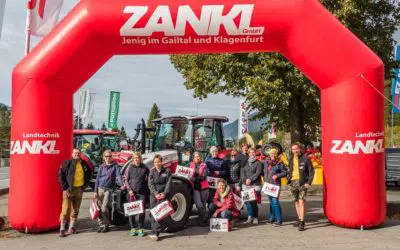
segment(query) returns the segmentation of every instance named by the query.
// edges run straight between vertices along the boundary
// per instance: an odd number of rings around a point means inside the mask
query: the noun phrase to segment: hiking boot
[[[300,221],[302,222],[299,222],[298,231],[304,231],[305,229],[305,225],[304,221]]]
[[[273,224],[275,220],[270,218],[269,218],[266,223],[269,224]]]
[[[146,235],[143,229],[139,229],[138,231],[137,229],[137,235],[140,237],[144,237]]]
[[[259,224],[258,218],[253,218],[252,224],[257,225]]]
[[[247,221],[244,222],[244,224],[251,224],[253,220],[253,218],[252,217],[248,217]]]
[[[154,241],[158,241],[159,238],[157,234],[155,233],[151,233],[149,236],[150,239]]]
[[[299,219],[298,221],[296,221],[293,225],[293,227],[298,227],[300,223]]]
[[[136,230],[135,229],[131,229],[129,234],[131,235],[129,236],[136,236]]]
[[[66,233],[65,230],[60,230],[59,237],[66,237]]]
[[[77,234],[78,233],[76,229],[73,227],[69,229],[68,232],[70,234]]]

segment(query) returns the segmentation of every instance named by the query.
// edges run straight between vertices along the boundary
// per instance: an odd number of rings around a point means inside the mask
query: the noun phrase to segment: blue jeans
[[[258,206],[257,201],[249,201],[251,202],[246,202],[247,213],[249,217],[256,218],[258,218]]]
[[[232,212],[229,210],[223,210],[219,215],[218,217],[220,218],[229,219],[227,220],[232,220],[233,216],[232,217]],[[218,208],[213,202],[210,206],[210,212],[211,216],[209,217],[213,217],[212,216]]]
[[[268,196],[268,197],[270,204],[270,210],[269,219],[272,220],[276,220],[276,222],[280,222],[282,221],[281,208],[280,204],[279,199],[271,196]]]

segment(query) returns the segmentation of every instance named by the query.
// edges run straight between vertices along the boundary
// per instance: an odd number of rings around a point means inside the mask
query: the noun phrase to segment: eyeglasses
[[[113,156],[110,155],[108,155],[103,157],[107,158],[111,158]]]

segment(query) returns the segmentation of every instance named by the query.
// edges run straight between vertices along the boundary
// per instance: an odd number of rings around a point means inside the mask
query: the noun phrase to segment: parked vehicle
[[[228,121],[228,118],[221,116],[174,116],[158,119],[153,121],[154,129],[147,129],[142,119],[142,125],[137,127],[141,132],[141,142],[138,144],[143,146],[139,150],[143,153],[142,157],[143,161],[149,168],[153,167],[153,159],[156,154],[162,155],[164,167],[169,168],[173,174],[178,165],[186,165],[191,161],[192,152],[198,151],[206,156],[210,147],[215,145],[221,148],[220,157],[224,157],[231,152],[225,148],[223,134],[223,123]],[[165,220],[167,226],[167,230],[172,232],[183,229],[187,223],[193,206],[191,185],[186,179],[173,175],[173,182],[170,193],[171,203],[175,211],[175,213]],[[123,205],[126,201],[126,191],[115,189],[112,195],[111,210],[111,223],[116,225],[127,223],[127,219],[124,214]],[[133,153],[129,151],[122,151],[113,155],[121,166],[123,175],[131,162],[129,156]],[[155,131],[152,145],[146,148],[146,144],[144,140],[146,132],[151,130]],[[123,164],[123,158],[128,160]],[[145,152],[152,151],[149,153]]]
[[[390,183],[394,183],[395,185],[400,186],[400,148],[385,148],[386,154],[385,174],[386,178],[386,184]]]

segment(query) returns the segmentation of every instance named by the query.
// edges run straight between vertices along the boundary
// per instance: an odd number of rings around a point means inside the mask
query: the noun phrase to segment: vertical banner
[[[245,102],[245,100],[240,100],[240,110],[239,115],[238,134],[238,140],[239,140],[244,137],[244,134],[248,132],[248,117],[247,106]]]
[[[120,92],[111,91],[110,94],[109,116],[108,121],[108,127],[112,129],[114,128],[118,128],[118,120],[119,106],[120,96]]]
[[[276,125],[277,124],[273,123],[271,124],[271,128],[268,133],[268,140],[275,139],[277,138],[276,129]]]
[[[0,0],[0,38],[1,40],[2,29],[4,16],[5,8],[6,0]]]
[[[400,104],[400,72],[399,68],[396,68],[394,72],[395,76],[393,80],[392,87],[392,103],[393,101],[394,105],[392,105],[392,112],[395,113],[400,113],[400,109],[398,108]],[[400,46],[399,44],[396,48],[396,53],[395,57],[396,61],[400,62]]]
[[[29,23],[29,32],[33,35],[42,37],[48,34],[53,28],[56,24],[63,4],[63,0],[28,0],[28,11],[30,12],[30,16],[28,21]]]

